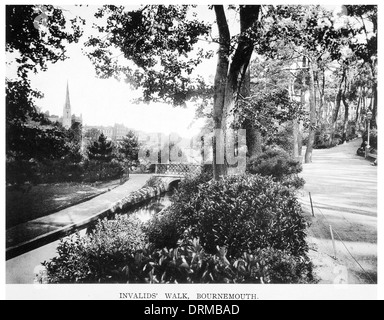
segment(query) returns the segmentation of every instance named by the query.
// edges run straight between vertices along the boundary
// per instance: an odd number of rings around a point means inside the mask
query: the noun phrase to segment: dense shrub
[[[201,175],[189,178],[182,182],[179,189],[173,197],[173,203],[163,214],[158,215],[145,226],[132,217],[119,217],[115,220],[99,222],[94,231],[84,237],[71,237],[61,242],[58,250],[59,256],[44,264],[47,269],[49,282],[56,283],[128,283],[304,283],[313,282],[312,265],[307,256],[308,247],[305,241],[305,232],[306,224],[294,191],[268,177],[257,175],[227,177],[219,181],[213,181],[211,173],[202,173]],[[151,180],[150,184],[156,184],[156,180]]]
[[[37,184],[40,180],[36,172],[37,165],[36,162],[24,160],[7,158],[6,163],[6,183],[11,186],[15,186],[19,187],[27,182],[31,184]]]
[[[279,149],[268,149],[262,154],[256,158],[250,160],[247,167],[248,172],[252,174],[259,174],[265,176],[270,176],[274,177],[279,180],[281,180],[286,176],[287,176],[299,173],[302,171],[302,167],[299,161],[292,158],[286,151]]]
[[[83,180],[84,172],[84,165],[70,162],[68,159],[62,159],[60,160],[46,161],[43,163],[39,163],[37,167],[36,174],[39,178],[39,183],[75,182],[79,182]]]
[[[293,191],[269,178],[258,175],[245,176],[227,177],[219,181],[212,181],[196,186],[189,180],[186,191],[182,189],[176,197],[178,201],[172,204],[165,212],[163,217],[159,217],[150,222],[148,229],[149,240],[158,246],[175,247],[174,238],[180,238],[182,230],[190,228],[193,236],[199,237],[204,248],[209,253],[214,253],[217,246],[227,246],[228,256],[232,258],[236,257],[242,252],[251,252],[258,249],[271,247],[275,249],[286,250],[295,255],[305,254],[307,247],[305,240],[305,234],[306,222],[301,215],[302,211]]]
[[[141,223],[136,217],[117,216],[115,220],[100,220],[95,227],[91,234],[81,237],[78,235],[70,237],[61,241],[58,247],[58,256],[47,262],[43,262],[48,274],[49,282],[54,283],[97,283],[120,282],[124,276],[125,268],[130,261],[134,260],[136,252],[145,246],[145,236],[141,228]]]
[[[172,207],[165,209],[161,215],[155,215],[153,219],[146,225],[145,230],[150,242],[154,244],[156,248],[171,247],[175,247],[183,232],[187,227],[195,223],[195,217],[194,208],[189,206],[191,198],[195,198],[199,190],[199,186],[203,185],[212,179],[212,171],[208,170],[204,170],[200,175],[188,177],[180,182],[172,197]],[[183,213],[180,216],[177,212]],[[180,228],[182,225],[185,229]]]
[[[145,232],[148,237],[149,242],[155,246],[155,248],[166,248],[164,247],[172,248],[176,247],[182,232],[182,230],[178,228],[177,218],[169,209],[165,209],[162,214],[158,214],[153,217],[144,227]]]
[[[113,160],[110,162],[105,162],[94,160],[89,160],[84,163],[84,173],[82,179],[85,182],[105,181],[110,180],[121,178],[125,172],[125,168],[123,163]]]
[[[289,253],[284,251],[268,248],[257,250],[252,253],[242,253],[239,258],[233,259],[228,258],[225,247],[218,247],[214,253],[208,254],[200,243],[198,238],[192,238],[190,232],[186,231],[179,242],[177,248],[173,249],[160,249],[151,254],[151,261],[150,276],[146,278],[152,283],[307,283],[313,281],[312,272],[312,265],[308,259],[294,257]]]
[[[315,135],[313,147],[315,149],[323,149],[332,148],[342,143],[342,133],[340,129],[336,129],[338,130],[332,134],[332,129],[328,128],[323,125],[321,128],[317,128],[315,132]],[[307,145],[308,144],[309,134],[305,133],[303,140],[303,145]]]
[[[290,122],[283,125],[278,128],[277,132],[273,132],[273,134],[268,135],[266,142],[266,146],[269,147],[273,146],[277,146],[285,151],[290,155],[293,151],[294,147],[293,132],[293,124]]]
[[[10,161],[7,164],[7,181],[11,184],[19,183],[19,185],[28,181],[35,184],[40,183],[51,183],[74,182],[87,182],[106,181],[121,178],[124,174],[126,170],[125,169],[124,163],[120,162],[114,160],[110,162],[102,162],[94,160],[87,160],[81,163],[74,163],[65,158],[64,159],[54,160],[49,160],[37,162],[33,161],[15,162]]]
[[[315,135],[313,147],[315,149],[322,149],[329,148],[335,146],[332,142],[337,143],[339,142],[336,139],[332,140],[332,135],[328,132],[324,130],[318,129],[317,129],[315,133]]]
[[[193,239],[187,230],[178,244],[177,248],[171,249],[157,249],[147,246],[141,250],[136,250],[135,246],[128,248],[123,256],[120,248],[107,255],[102,250],[96,251],[84,246],[81,239],[73,240],[73,238],[64,241],[59,248],[59,257],[45,263],[48,282],[54,283],[83,282],[154,283],[294,283],[306,283],[313,282],[312,271],[312,265],[308,259],[293,257],[289,252],[268,248],[257,250],[251,254],[243,253],[240,258],[228,260],[225,248],[218,248],[214,254],[208,254],[200,244],[199,239]],[[104,242],[102,233],[106,233],[109,239],[108,231],[100,230],[103,243]],[[89,256],[93,256],[94,264],[88,262]],[[94,275],[95,263],[97,267],[97,276]]]
[[[298,190],[303,188],[305,184],[305,180],[297,175],[298,174],[292,174],[294,175],[287,176],[281,181],[282,185],[293,190]]]

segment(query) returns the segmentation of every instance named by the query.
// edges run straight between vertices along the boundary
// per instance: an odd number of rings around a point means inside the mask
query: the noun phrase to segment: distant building
[[[83,126],[83,132],[85,132],[91,129],[96,129],[101,133],[99,134],[103,133],[107,138],[109,140],[116,142],[122,141],[131,129],[130,129],[126,127],[122,124],[116,124],[113,126]]]
[[[115,141],[119,141],[123,140],[123,138],[127,135],[130,130],[130,129],[126,127],[122,124],[115,124],[113,128],[113,135],[112,139]]]
[[[69,91],[69,86],[67,82],[66,96],[65,103],[63,109],[63,115],[64,116],[60,117],[56,115],[50,115],[48,110],[45,114],[49,121],[55,123],[57,122],[62,124],[67,129],[71,127],[73,123],[78,123],[82,124],[83,123],[82,116],[83,115],[77,116],[76,115],[71,113],[71,107]]]
[[[67,129],[71,127],[72,123],[71,107],[69,95],[69,91],[68,82],[67,84],[66,99],[65,104],[63,110],[63,114],[62,125]]]

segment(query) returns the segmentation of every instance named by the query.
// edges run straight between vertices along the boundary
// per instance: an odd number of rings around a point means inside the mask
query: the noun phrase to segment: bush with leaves
[[[57,248],[58,256],[43,264],[46,267],[50,283],[100,283],[121,282],[124,278],[125,268],[127,264],[133,261],[137,251],[145,247],[145,235],[142,230],[140,220],[132,216],[116,216],[115,220],[99,220],[93,231],[89,234],[82,237],[78,234],[62,240]]]
[[[288,122],[279,126],[275,131],[268,132],[266,136],[266,147],[269,148],[273,146],[277,146],[277,147],[282,149],[288,153],[288,154],[292,154],[294,149],[293,130],[294,130],[292,122]]]
[[[115,156],[113,152],[114,150],[114,146],[112,143],[112,141],[108,141],[106,136],[102,133],[99,137],[97,141],[94,141],[88,146],[87,151],[88,158],[91,160],[95,160],[101,162],[110,162],[114,157]]]
[[[257,175],[227,177],[219,181],[211,181],[201,184],[194,185],[195,181],[188,181],[186,187],[181,185],[180,190],[175,196],[177,200],[160,216],[154,218],[145,229],[149,240],[159,248],[165,246],[169,248],[176,246],[175,239],[181,237],[180,231],[190,228],[194,237],[200,238],[201,244],[208,253],[215,253],[217,245],[227,247],[229,258],[235,258],[242,252],[251,252],[258,249],[271,247],[275,249],[288,251],[297,256],[305,255],[307,251],[307,245],[305,239],[305,231],[307,224],[302,215],[302,210],[294,191],[279,183],[275,182],[268,177]]]
[[[82,179],[85,182],[105,181],[110,180],[121,178],[124,174],[125,171],[124,164],[118,161],[113,160],[110,162],[104,162],[96,160],[89,160],[84,162],[83,167],[84,165],[84,173]]]
[[[227,259],[226,249],[218,247],[215,253],[209,255],[201,245],[199,239],[191,237],[190,230],[185,231],[176,248],[166,249],[156,249],[152,246],[147,245],[141,249],[135,249],[139,242],[128,248],[120,248],[114,245],[112,251],[108,244],[104,250],[90,241],[106,242],[105,237],[111,238],[110,232],[114,230],[107,227],[107,230],[99,229],[96,237],[88,238],[84,241],[79,238],[75,239],[71,238],[61,243],[59,250],[59,257],[45,263],[47,269],[48,281],[52,283],[112,282],[127,283],[158,283],[163,284],[178,283],[313,283],[312,264],[308,259],[295,257],[288,252],[270,248],[260,249],[250,253],[242,253],[240,257],[235,259]]]
[[[201,174],[194,176],[190,176],[180,182],[172,197],[172,206],[166,209],[160,214],[154,216],[145,227],[145,231],[148,236],[150,242],[154,244],[156,248],[171,247],[176,247],[178,239],[182,236],[182,232],[190,226],[196,223],[196,215],[193,208],[189,206],[191,198],[194,198],[198,192],[199,186],[204,184],[211,180],[213,176],[212,171],[208,170],[204,170]]]
[[[277,179],[277,180],[281,180],[287,176],[289,176],[300,173],[302,169],[300,162],[294,159],[285,151],[281,149],[275,148],[270,148],[256,158],[250,160],[247,167],[248,172],[252,174],[259,174],[265,176],[271,176]]]
[[[243,252],[239,258],[232,259],[227,257],[227,251],[225,247],[217,247],[214,253],[208,254],[200,243],[199,238],[192,238],[190,230],[186,230],[176,249],[165,249],[157,250],[153,256],[154,260],[150,265],[149,277],[148,278],[151,283],[304,283],[313,282],[312,269],[312,265],[308,258],[298,257],[292,256],[289,252],[275,249],[269,247],[264,249],[258,249],[251,253]]]
[[[24,160],[16,158],[7,157],[6,162],[6,181],[7,185],[12,186],[19,188],[27,182],[31,184],[36,184],[40,182],[37,172],[37,168],[38,164],[35,160]]]
[[[163,247],[173,248],[177,246],[177,242],[181,234],[181,230],[179,229],[177,221],[177,217],[171,212],[167,208],[160,214],[154,215],[152,219],[148,221],[144,228],[145,232],[148,236],[148,240],[157,248],[165,248]]]

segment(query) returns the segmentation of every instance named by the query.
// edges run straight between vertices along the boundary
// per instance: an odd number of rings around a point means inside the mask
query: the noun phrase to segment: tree
[[[214,128],[223,130],[223,146],[217,136],[214,137],[213,146],[213,168],[214,176],[217,181],[220,176],[226,175],[225,142],[225,132],[228,124],[227,119],[228,114],[232,111],[235,105],[235,101],[240,97],[242,87],[253,51],[255,43],[255,38],[261,5],[253,6],[239,6],[240,24],[240,34],[237,41],[237,46],[233,53],[230,32],[227,21],[226,15],[223,6],[217,5],[214,7],[219,34],[219,43],[218,60],[214,84],[214,97],[213,110]],[[217,150],[224,150],[224,164],[217,163]],[[232,62],[229,58],[233,54]]]
[[[268,9],[269,23],[265,29],[262,43],[258,46],[258,50],[267,54],[271,57],[276,57],[279,53],[279,47],[284,47],[289,46],[303,62],[301,67],[305,72],[308,80],[309,102],[309,135],[305,159],[306,164],[311,161],[317,123],[318,105],[318,100],[316,96],[316,81],[326,62],[340,60],[342,53],[342,48],[347,45],[349,30],[343,28],[337,29],[331,13],[321,6],[278,6]]]
[[[95,160],[101,162],[110,162],[113,158],[114,157],[113,152],[113,145],[111,141],[107,141],[107,139],[104,135],[103,133],[99,136],[98,141],[93,142],[88,148],[87,153],[90,160]]]
[[[6,77],[6,144],[7,166],[7,181],[13,177],[8,169],[17,173],[24,170],[31,171],[23,177],[30,175],[35,170],[30,166],[37,161],[43,162],[47,160],[59,159],[67,153],[68,149],[65,143],[65,132],[59,128],[50,124],[38,110],[36,100],[42,97],[42,93],[32,89],[28,77],[30,72],[46,71],[48,62],[55,62],[66,59],[65,43],[77,42],[81,35],[79,23],[81,19],[76,18],[71,20],[71,32],[67,31],[66,20],[61,9],[50,6],[6,5],[6,42],[7,64],[16,69],[17,73],[14,78]],[[17,183],[22,183],[23,176]]]
[[[131,165],[133,161],[138,161],[138,157],[140,146],[137,135],[133,131],[129,131],[120,144],[119,149],[119,153],[123,155],[124,159],[123,160],[127,161],[129,165]]]
[[[95,128],[93,128],[86,130],[86,132],[84,134],[84,139],[85,139],[91,144],[96,141],[97,141],[101,133],[100,130],[99,130]]]
[[[377,126],[376,120],[377,114],[377,65],[378,61],[377,56],[377,5],[347,5],[347,14],[350,16],[356,18],[352,21],[354,22],[358,21],[358,26],[354,27],[355,23],[351,23],[347,26],[352,30],[354,38],[350,43],[350,46],[356,57],[363,60],[366,65],[368,65],[371,72],[372,84],[372,104],[373,116],[370,125]],[[358,40],[357,41],[358,35],[360,40],[363,36],[364,41]],[[367,26],[370,22],[371,27]]]
[[[250,66],[251,72],[250,93],[245,97],[242,96],[238,101],[235,110],[236,117],[239,124],[243,123],[247,128],[247,138],[248,154],[251,159],[261,152],[262,142],[267,143],[275,141],[278,133],[286,124],[304,119],[306,114],[302,109],[302,105],[295,98],[294,87],[294,81],[297,77],[293,74],[292,59],[288,51],[278,59],[270,59],[267,57],[258,56],[252,61]],[[293,143],[291,149],[287,151],[293,154]],[[291,138],[293,140],[293,131]]]
[[[70,162],[75,163],[80,163],[83,159],[82,150],[82,124],[77,122],[74,122],[68,130],[64,129],[66,133],[66,137],[65,138],[69,151],[66,157]]]
[[[18,65],[17,71],[20,78],[27,79],[29,71],[37,72],[40,70],[44,71],[47,70],[47,62],[53,63],[67,59],[65,47],[65,42],[71,43],[78,41],[82,34],[80,25],[85,23],[83,19],[77,17],[69,21],[71,25],[71,32],[67,32],[67,22],[62,9],[49,5],[40,6],[26,5],[6,5],[6,52],[10,54],[17,54],[15,61]]]
[[[49,159],[51,160],[61,158],[68,150],[65,144],[65,133],[62,129],[52,125],[47,121],[42,113],[38,111],[35,100],[41,97],[41,92],[31,89],[29,80],[9,81],[6,87],[6,155],[11,158],[28,161],[32,159],[39,160]]]
[[[196,19],[196,14],[189,20],[188,11],[195,6],[144,6],[139,9],[129,11],[122,7],[110,6],[105,6],[97,12],[97,17],[107,16],[107,26],[99,26],[98,30],[105,36],[90,39],[87,45],[96,49],[88,55],[93,62],[100,77],[122,76],[137,88],[141,87],[143,91],[143,98],[147,101],[160,100],[173,103],[175,105],[183,105],[187,100],[210,92],[211,87],[206,85],[201,77],[191,77],[192,73],[195,67],[201,63],[203,59],[212,57],[212,51],[205,52],[195,48],[201,36],[207,38],[211,30],[211,26]],[[239,15],[240,23],[240,34],[235,36],[231,37],[224,6],[217,5],[213,6],[219,35],[214,41],[219,44],[218,59],[213,89],[213,117],[216,129],[224,131],[224,145],[220,145],[219,139],[214,139],[213,148],[214,154],[213,163],[214,175],[216,179],[226,174],[226,163],[224,155],[224,163],[218,163],[216,155],[216,146],[225,152],[225,132],[228,125],[227,119],[240,93],[240,89],[253,51],[255,40],[255,33],[261,6],[249,6],[229,7],[230,10],[236,10]],[[116,48],[132,64],[119,64],[113,53],[108,49],[112,47]],[[189,53],[195,53],[195,58],[189,58]]]

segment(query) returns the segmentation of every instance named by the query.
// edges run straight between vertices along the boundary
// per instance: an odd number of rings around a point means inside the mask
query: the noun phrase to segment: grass
[[[6,187],[6,227],[7,229],[22,223],[45,216],[91,199],[116,187],[120,184],[120,179],[107,182],[90,184],[80,183],[67,183],[43,184],[32,186],[28,188],[18,189]]]

